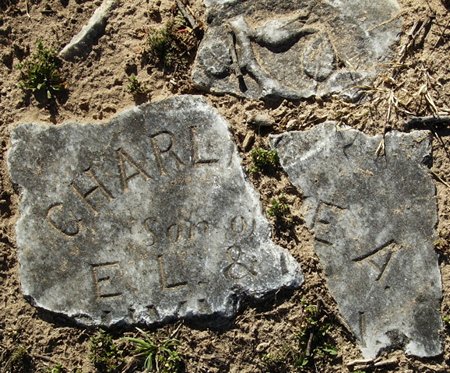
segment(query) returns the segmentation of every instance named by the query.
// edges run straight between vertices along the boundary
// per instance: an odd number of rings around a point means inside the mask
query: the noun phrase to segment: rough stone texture
[[[313,0],[293,0],[280,2],[276,0],[205,0],[208,12],[208,30],[200,46],[193,72],[193,80],[199,87],[215,93],[228,93],[249,98],[281,97],[291,99],[305,98],[316,95],[321,96],[337,91],[351,100],[358,96],[355,86],[368,83],[375,75],[382,60],[388,55],[390,47],[397,39],[401,23],[396,17],[400,13],[396,0],[331,0],[320,2]]]
[[[243,296],[259,298],[282,287],[298,287],[303,280],[299,266],[287,251],[275,245],[270,239],[270,228],[262,213],[258,196],[244,177],[238,156],[227,129],[227,124],[205,100],[196,96],[181,96],[158,103],[132,108],[104,125],[74,123],[61,125],[23,124],[14,128],[8,161],[13,181],[21,186],[20,218],[16,227],[22,291],[39,307],[69,316],[83,324],[159,323],[176,318],[210,317],[205,321],[217,322],[234,315]]]
[[[442,290],[437,257],[433,247],[434,229],[437,222],[437,214],[434,184],[424,163],[431,162],[431,147],[429,133],[416,131],[409,134],[390,132],[386,134],[384,156],[379,147],[383,136],[369,137],[358,131],[347,128],[337,129],[334,123],[327,123],[305,132],[292,132],[273,137],[272,144],[279,154],[281,163],[294,184],[303,191],[306,206],[305,219],[315,235],[315,249],[324,268],[329,289],[336,300],[341,313],[356,336],[365,358],[373,358],[383,349],[389,346],[404,348],[408,354],[419,356],[434,356],[442,352],[438,333],[441,326],[439,310]]]
[[[116,6],[118,4],[118,0],[104,0],[100,6],[94,13],[87,23],[78,34],[74,36],[70,42],[63,48],[59,54],[59,56],[67,60],[71,60],[77,57],[81,57],[89,52],[92,46],[104,32],[106,24],[111,12]]]

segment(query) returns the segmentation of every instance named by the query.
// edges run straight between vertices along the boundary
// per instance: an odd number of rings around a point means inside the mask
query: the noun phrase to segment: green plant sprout
[[[250,153],[252,164],[249,171],[252,173],[261,172],[268,172],[272,170],[277,167],[278,167],[279,163],[279,158],[277,152],[274,150],[268,150],[258,147],[254,147]]]
[[[282,193],[278,198],[274,198],[271,200],[271,204],[269,208],[267,210],[267,214],[271,217],[273,217],[277,219],[281,219],[285,217],[289,214],[290,211],[289,206],[287,203],[286,197]]]
[[[127,337],[124,339],[134,344],[134,353],[136,357],[143,358],[144,362],[143,366],[146,372],[169,373],[173,373],[180,372],[183,364],[182,358],[176,349],[180,344],[178,340],[172,338],[168,338],[159,342],[154,340],[146,333],[142,329],[137,328],[140,334],[142,334],[143,338],[137,338]]]
[[[65,373],[66,371],[62,365],[60,364],[56,364],[56,365],[52,367],[47,370],[47,373]]]
[[[302,300],[303,308],[305,316],[300,333],[298,333],[297,338],[299,350],[299,359],[305,367],[314,361],[321,360],[332,359],[338,356],[338,351],[332,340],[330,333],[332,326],[320,312],[318,306],[306,303],[306,300]]]
[[[27,349],[22,345],[18,345],[12,352],[10,356],[2,368],[3,368],[2,372],[7,372],[5,373],[12,372],[26,372],[31,371],[32,367],[32,358]]]
[[[129,82],[129,83],[127,87],[128,92],[130,92],[133,96],[142,95],[146,93],[146,90],[142,84],[134,74],[133,74],[128,78]]]
[[[330,334],[332,327],[327,319],[327,315],[320,312],[319,306],[308,304],[304,299],[302,301],[304,316],[300,331],[293,335],[293,342],[285,343],[279,350],[267,354],[262,357],[262,361],[266,368],[271,372],[278,372],[295,371],[299,372],[310,371],[313,367],[316,371],[320,371],[321,364],[331,363],[332,364],[339,354],[333,339]]]
[[[89,357],[91,361],[97,370],[108,373],[115,372],[118,368],[123,362],[121,354],[117,346],[114,342],[111,336],[103,331],[104,330],[100,330],[90,338],[89,343],[90,354]]]
[[[58,93],[65,88],[63,78],[60,69],[60,63],[54,50],[45,47],[42,42],[38,42],[36,51],[27,60],[17,65],[21,73],[19,87],[26,92],[30,92],[36,96],[37,98],[43,95],[49,100],[54,99]]]

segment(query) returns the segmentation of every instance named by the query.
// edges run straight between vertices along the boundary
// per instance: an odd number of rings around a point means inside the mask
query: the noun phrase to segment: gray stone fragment
[[[100,7],[96,9],[94,13],[87,23],[78,34],[74,36],[70,42],[63,48],[59,54],[59,56],[67,60],[71,60],[75,58],[85,55],[90,51],[92,46],[104,32],[106,24],[112,10],[116,7],[118,0],[104,0]]]
[[[416,131],[409,133],[390,132],[385,135],[385,155],[375,155],[382,140],[382,135],[371,137],[353,129],[337,127],[330,122],[304,132],[290,132],[271,138],[272,145],[278,152],[281,163],[293,183],[302,190],[305,200],[305,219],[315,236],[315,249],[324,268],[328,286],[344,318],[352,329],[366,358],[373,358],[383,349],[391,346],[405,349],[408,354],[424,357],[438,355],[442,351],[439,336],[441,325],[439,310],[442,289],[437,257],[433,247],[434,229],[437,222],[435,187],[424,163],[430,161],[431,147],[429,133]]]
[[[293,0],[280,2],[275,0],[205,0],[208,14],[208,29],[199,49],[193,71],[193,80],[201,88],[220,94],[227,93],[254,99],[272,97],[298,99],[338,92],[349,100],[358,97],[356,86],[369,83],[380,69],[380,62],[386,58],[400,31],[401,23],[396,17],[399,13],[399,6],[395,0],[331,0],[320,2],[313,0]]]
[[[244,177],[239,158],[223,118],[199,96],[181,96],[168,100],[133,108],[104,124],[84,124],[74,123],[59,125],[23,124],[14,128],[8,161],[13,181],[21,186],[20,218],[16,228],[22,290],[36,306],[72,317],[79,323],[90,325],[106,325],[138,323],[154,324],[177,318],[208,317],[208,321],[214,322],[233,317],[244,295],[257,299],[282,287],[297,287],[304,281],[299,266],[290,254],[271,241],[269,224],[262,214],[258,196]]]

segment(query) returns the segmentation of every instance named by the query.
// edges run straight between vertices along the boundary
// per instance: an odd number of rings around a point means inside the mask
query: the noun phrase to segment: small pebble
[[[286,126],[286,129],[289,130],[290,130],[297,126],[297,121],[296,119],[292,119],[290,120],[289,120]]]
[[[255,140],[255,136],[254,134],[249,132],[250,133],[247,133],[244,139],[242,147],[244,151],[248,151],[252,146]]]
[[[258,114],[250,116],[247,121],[250,125],[261,127],[270,127],[274,125],[275,124],[275,120],[272,116],[267,113],[258,113]]]

